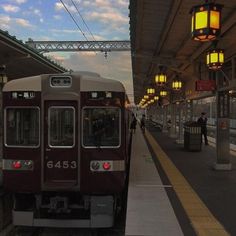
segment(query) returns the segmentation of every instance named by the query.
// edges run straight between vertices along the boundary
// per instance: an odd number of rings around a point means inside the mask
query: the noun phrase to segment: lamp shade
[[[163,90],[160,91],[160,96],[163,97],[167,96],[167,91]]]
[[[221,26],[221,11],[223,6],[219,4],[216,4],[212,2],[208,3],[205,3],[205,4],[192,7],[191,11],[192,17],[192,25],[191,30],[192,38],[193,40],[204,41],[208,41],[213,40],[220,34]]]
[[[155,81],[157,85],[162,85],[166,83],[167,79],[167,78],[166,74],[162,73],[160,73],[155,76]]]
[[[222,66],[224,62],[224,51],[221,49],[214,49],[209,51],[208,50],[206,57],[206,62],[209,69],[214,70],[219,70]]]
[[[182,87],[182,81],[178,79],[176,79],[172,81],[172,89],[176,90],[180,90]]]
[[[147,90],[147,94],[150,95],[154,94],[155,93],[155,89],[153,88],[148,88]]]

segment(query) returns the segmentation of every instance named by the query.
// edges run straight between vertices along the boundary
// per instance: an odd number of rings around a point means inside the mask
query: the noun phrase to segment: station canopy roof
[[[55,73],[65,72],[66,69],[45,57],[26,45],[21,41],[16,39],[15,37],[8,34],[8,32],[0,30],[0,66],[4,65],[6,67],[5,71],[8,78],[8,80],[15,79],[28,76],[32,76],[40,74]]]
[[[212,43],[208,42],[198,42],[191,39],[191,18],[190,9],[194,6],[204,4],[204,1],[188,0],[142,0],[138,1],[130,1],[130,28],[133,78],[134,90],[134,100],[137,105],[145,93],[145,89],[154,79],[155,74],[159,71],[161,65],[166,71],[168,78],[172,78],[179,73],[184,82],[188,80],[196,80],[194,76],[196,69],[196,63],[205,51],[211,47]],[[236,0],[217,0],[216,3],[224,5],[222,11],[222,29],[218,46],[224,49],[226,58],[229,58],[236,53],[235,39],[236,31]]]

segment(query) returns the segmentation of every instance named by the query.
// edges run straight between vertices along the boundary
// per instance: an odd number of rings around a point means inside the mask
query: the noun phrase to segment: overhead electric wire
[[[80,27],[73,16],[68,9],[64,3],[63,0],[60,0],[60,1],[63,5],[66,10],[76,25],[86,40],[89,41],[88,39],[81,28]]]
[[[72,3],[76,9],[84,24],[91,35],[94,40],[95,42],[96,40],[94,36],[90,30],[83,17],[78,8],[74,2],[75,1],[71,0]]]

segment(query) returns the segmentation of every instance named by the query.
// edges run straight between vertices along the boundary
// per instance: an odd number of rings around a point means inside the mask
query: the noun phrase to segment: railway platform
[[[216,156],[216,151],[214,146],[202,146],[202,151],[198,152],[187,152],[182,145],[176,143],[175,140],[155,127],[150,123],[148,123],[144,139],[138,127],[137,133],[133,136],[133,147],[131,163],[130,182],[128,197],[128,204],[126,228],[126,235],[221,235],[236,235],[235,219],[236,217],[236,206],[235,202],[236,190],[235,186],[236,178],[236,160],[235,156],[231,155],[232,171],[215,171],[213,168]],[[146,166],[153,161],[156,168],[156,177]],[[150,190],[152,198],[147,198]],[[165,228],[166,224],[170,224],[168,228]]]

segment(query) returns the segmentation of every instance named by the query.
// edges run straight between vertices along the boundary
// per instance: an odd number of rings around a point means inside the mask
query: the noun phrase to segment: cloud
[[[19,11],[21,9],[17,6],[16,6],[8,4],[3,4],[5,5],[2,5],[3,10],[6,12],[11,12],[15,13]]]
[[[11,18],[10,16],[6,15],[0,15],[0,28],[4,30],[15,29],[17,29],[18,26],[26,28],[34,28],[34,26],[27,20],[20,18]]]
[[[108,53],[107,60],[104,56],[104,53],[100,53],[95,54],[94,52],[80,52],[78,53],[68,54],[71,55],[62,62],[64,67],[71,69],[75,71],[91,71],[99,73],[102,77],[118,80],[123,83],[125,87],[128,94],[133,94],[133,86],[131,68],[131,57],[130,52],[114,52]]]
[[[54,6],[56,11],[66,10],[61,2],[56,2],[55,5],[56,6]],[[76,8],[74,6],[64,3],[64,4],[69,11],[69,12],[73,13],[77,12]]]
[[[60,15],[54,15],[53,18],[57,20],[61,20],[62,18],[62,16]]]
[[[22,4],[27,2],[27,0],[13,0],[14,2],[18,4]]]
[[[78,30],[62,29],[52,29],[49,31],[56,33],[68,33],[72,34],[76,33],[80,33],[80,31]]]
[[[111,7],[111,2],[108,0],[95,0],[94,3],[96,5],[103,8],[104,7]]]
[[[128,18],[125,18],[124,16],[117,12],[106,12],[102,13],[98,12],[92,12],[89,14],[89,18],[90,20],[99,21],[106,24],[119,25],[123,24],[127,24],[128,22]]]
[[[91,1],[89,9],[87,6],[87,12],[86,10],[85,17],[86,21],[91,21],[101,23],[103,24],[103,28],[109,29],[110,34],[110,30],[112,29],[113,33],[115,31],[121,32],[117,29],[123,28],[127,28],[126,32],[128,33],[128,24],[129,20],[128,15],[128,0],[94,0],[96,1]],[[126,9],[124,9],[124,6],[126,6]]]
[[[41,17],[42,15],[41,11],[38,9],[33,9],[33,14],[34,14]]]
[[[30,28],[33,27],[28,20],[27,20],[20,18],[15,18],[16,25],[17,24],[21,26],[26,28]]]
[[[8,16],[4,15],[0,15],[0,28],[6,30],[7,30],[11,27],[9,27],[9,24],[11,20],[12,19]]]
[[[120,7],[127,7],[128,9],[129,1],[127,0],[116,0],[115,3]]]
[[[100,41],[108,39],[107,38],[103,36],[99,35],[97,35],[93,34],[93,35],[95,39],[95,40]]]

